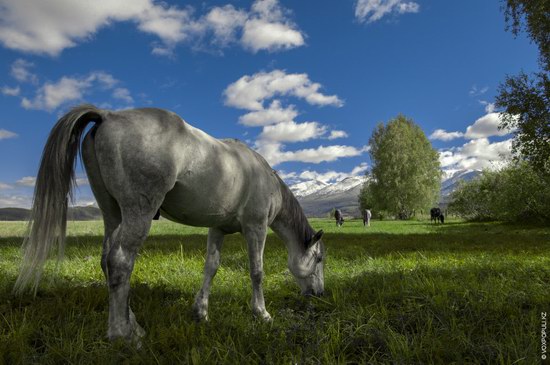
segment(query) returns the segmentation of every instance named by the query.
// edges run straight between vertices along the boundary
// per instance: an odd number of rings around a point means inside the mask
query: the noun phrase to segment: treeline
[[[465,219],[475,221],[483,221],[496,220],[514,222],[550,223],[550,177],[540,174],[527,162],[515,163],[496,171],[485,170],[476,179],[466,182],[462,182],[459,186],[451,195],[449,210],[453,213]]]

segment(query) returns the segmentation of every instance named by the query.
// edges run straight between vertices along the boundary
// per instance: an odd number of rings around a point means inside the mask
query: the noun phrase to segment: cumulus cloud
[[[14,189],[13,188],[13,186],[5,183],[0,182],[0,190]]]
[[[441,165],[444,170],[472,169],[480,169],[496,167],[502,164],[512,156],[511,152],[512,138],[504,141],[491,143],[487,138],[479,138],[467,142],[463,146],[447,150],[440,151],[440,161]]]
[[[311,122],[297,123],[293,121],[289,121],[264,127],[262,132],[259,137],[262,140],[274,142],[294,142],[305,141],[313,138],[317,138],[321,136],[325,133],[327,128],[316,122]]]
[[[160,55],[171,55],[175,46],[183,42],[195,43],[207,38],[214,44],[222,46],[235,42],[254,52],[261,50],[271,51],[296,47],[304,44],[303,33],[289,20],[288,13],[279,4],[277,0],[256,0],[249,11],[237,9],[231,5],[214,7],[201,17],[195,17],[193,8],[189,6],[184,7],[172,6],[160,1],[150,0],[98,0],[91,2],[84,0],[56,0],[47,2],[36,0],[0,0],[0,41],[5,47],[21,51],[56,56],[64,50],[92,38],[97,31],[115,23],[127,21],[134,23],[139,31],[153,35],[158,39],[153,46],[153,53]]]
[[[19,86],[15,87],[2,86],[4,87],[0,88],[0,92],[4,95],[11,96],[17,96],[20,94],[20,90],[21,91]]]
[[[434,140],[450,141],[451,140],[465,136],[464,135],[464,133],[456,131],[454,132],[448,132],[442,129],[436,129],[429,137],[429,139]]]
[[[293,120],[299,115],[294,105],[283,106],[281,101],[273,97],[295,97],[302,100],[311,105],[324,106],[328,105],[338,107],[343,106],[343,101],[337,95],[326,95],[320,92],[321,84],[312,82],[306,74],[288,74],[282,70],[275,70],[270,72],[262,72],[251,75],[246,75],[229,85],[223,92],[224,100],[226,105],[250,111],[239,118],[239,123],[251,127],[262,127],[262,131],[258,136],[254,144],[256,149],[270,164],[275,165],[289,161],[314,162],[333,161],[340,158],[360,155],[364,150],[349,146],[321,146],[317,148],[292,151],[286,151],[284,143],[294,143],[319,138],[333,139],[347,137],[347,133],[339,130],[332,130],[328,137],[324,137],[329,130],[327,126],[315,121],[303,122],[297,122]],[[266,108],[263,103],[273,99],[270,105]],[[267,11],[256,9],[260,13]]]
[[[20,186],[30,187],[34,187],[36,183],[36,177],[26,176],[28,177],[24,177],[17,181],[16,184]]]
[[[32,196],[28,195],[22,195],[12,194],[8,195],[0,194],[0,207],[4,207],[25,208],[30,208],[32,201]]]
[[[367,150],[366,146],[359,148],[344,145],[320,146],[316,148],[301,149],[294,151],[285,151],[282,144],[275,142],[260,140],[256,142],[256,150],[269,162],[272,167],[284,162],[295,161],[311,163],[317,163],[334,161],[340,158],[359,156],[360,155]]]
[[[107,90],[113,89],[119,82],[112,75],[98,70],[83,77],[71,77],[65,76],[56,82],[47,82],[38,89],[34,98],[30,99],[26,97],[23,98],[21,104],[25,109],[30,109],[52,111],[68,102],[77,101],[83,99],[84,95],[96,88]],[[118,88],[113,91],[113,97],[128,102],[133,101],[128,90],[123,88]]]
[[[293,121],[297,117],[298,113],[293,105],[286,107],[282,107],[280,100],[274,100],[267,109],[263,109],[255,111],[252,111],[244,115],[239,118],[239,123],[248,126],[265,126],[267,125]]]
[[[23,59],[18,59],[12,63],[10,72],[11,76],[15,78],[18,82],[28,82],[34,84],[38,82],[38,76],[29,70],[35,65],[30,62]]]
[[[355,9],[355,17],[361,22],[371,23],[381,19],[383,17],[388,14],[392,14],[419,13],[420,7],[418,3],[412,1],[408,2],[401,0],[358,0]]]
[[[339,138],[344,138],[348,137],[348,135],[345,131],[339,130],[332,130],[330,134],[327,138],[327,139],[331,140]]]
[[[343,105],[343,101],[335,95],[325,95],[318,91],[321,89],[321,84],[312,82],[309,78],[307,74],[288,74],[282,70],[275,70],[270,72],[263,72],[257,73],[251,76],[246,75],[228,86],[224,92],[225,104],[233,107],[255,111],[259,111],[264,109],[263,104],[264,100],[272,98],[277,95],[284,96],[292,96],[303,99],[310,104],[319,106],[330,105],[339,107]]]
[[[120,100],[125,101],[125,102],[130,104],[134,102],[133,98],[131,97],[130,92],[128,89],[124,88],[115,88],[113,92],[113,97]]]
[[[469,95],[473,97],[481,96],[482,95],[486,93],[489,89],[489,86],[479,87],[477,85],[473,85],[469,92]]]
[[[0,140],[5,139],[14,138],[18,136],[16,133],[4,129],[0,129]]]
[[[500,113],[491,112],[485,115],[475,121],[473,125],[467,127],[466,133],[464,135],[465,138],[472,139],[483,138],[493,136],[503,136],[508,134],[512,131],[505,129],[498,130],[498,126],[500,123]]]

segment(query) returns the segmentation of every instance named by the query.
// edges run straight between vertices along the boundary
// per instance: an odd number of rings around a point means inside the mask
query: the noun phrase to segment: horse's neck
[[[315,233],[313,229],[309,224],[305,216],[299,217],[297,221],[291,218],[298,218],[292,216],[291,212],[285,212],[284,207],[271,226],[272,230],[278,235],[280,239],[284,241],[289,253],[289,256],[293,257],[296,255],[303,255],[307,247],[307,241],[311,239]]]

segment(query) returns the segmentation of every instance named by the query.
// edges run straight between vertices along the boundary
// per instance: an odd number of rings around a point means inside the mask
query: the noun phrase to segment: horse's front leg
[[[124,218],[119,226],[113,233],[110,243],[109,251],[106,257],[106,269],[108,278],[109,294],[109,320],[108,335],[109,339],[123,338],[128,341],[135,342],[139,345],[139,338],[143,337],[145,332],[137,322],[133,313],[129,306],[129,301],[130,279],[138,249],[144,241],[149,231],[150,225],[150,221],[149,217],[133,216],[129,215],[123,216]]]
[[[208,320],[208,301],[212,280],[214,277],[220,264],[220,252],[224,237],[224,233],[216,228],[210,228],[209,230],[207,244],[207,254],[205,263],[203,284],[202,287],[196,295],[193,307],[193,313],[197,320]]]
[[[247,242],[250,270],[250,277],[251,277],[253,293],[251,302],[253,314],[257,317],[265,321],[270,321],[271,317],[265,307],[265,303],[262,286],[263,272],[263,255],[267,231],[267,224],[260,224],[258,225],[253,225],[243,228],[243,234]]]

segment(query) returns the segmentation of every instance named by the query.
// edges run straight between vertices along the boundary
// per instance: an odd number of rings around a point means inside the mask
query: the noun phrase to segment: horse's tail
[[[35,294],[43,271],[44,264],[53,247],[57,245],[58,253],[58,261],[63,257],[65,242],[68,198],[73,199],[73,189],[75,185],[74,173],[77,155],[80,149],[80,141],[87,124],[91,121],[101,122],[102,118],[102,111],[91,105],[82,105],[74,108],[58,120],[50,133],[42,154],[41,161],[34,191],[33,204],[25,238],[23,242],[23,259],[19,275],[16,281],[14,289],[15,293],[22,293],[29,287]]]

